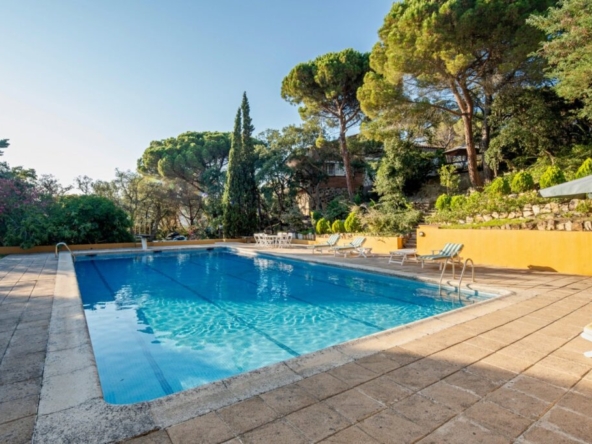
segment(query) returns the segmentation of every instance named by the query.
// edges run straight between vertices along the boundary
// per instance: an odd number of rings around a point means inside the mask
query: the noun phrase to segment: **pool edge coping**
[[[63,439],[67,425],[67,435],[73,438],[92,435],[99,442],[122,440],[168,427],[246,399],[332,369],[365,357],[437,332],[536,296],[536,291],[523,291],[518,294],[505,290],[497,291],[499,296],[432,317],[356,339],[242,374],[149,401],[123,405],[110,404],[104,401],[77,282],[72,256],[68,253],[60,253],[49,332],[49,339],[38,412],[33,438],[34,443],[54,442]],[[434,283],[433,279],[393,271],[345,263],[345,268],[353,268]],[[308,260],[325,265],[340,266],[344,265],[308,257],[304,259],[288,254],[275,252],[271,255],[298,260]],[[69,388],[86,388],[74,395],[59,385],[67,382]],[[199,246],[191,249],[205,249]]]

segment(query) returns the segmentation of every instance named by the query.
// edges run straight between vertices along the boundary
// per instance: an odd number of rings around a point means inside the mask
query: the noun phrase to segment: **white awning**
[[[540,195],[544,197],[566,197],[583,195],[592,193],[592,175],[590,175],[585,177],[550,187],[539,190]]]

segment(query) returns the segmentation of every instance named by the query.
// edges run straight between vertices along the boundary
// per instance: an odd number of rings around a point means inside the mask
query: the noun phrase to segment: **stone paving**
[[[51,317],[57,262],[53,255],[42,254],[38,255],[13,255],[0,259],[0,443],[23,443],[31,441],[37,413],[48,338],[48,328]]]
[[[271,390],[258,390],[257,394],[180,422],[173,420],[166,426],[127,441],[131,443],[403,443],[407,442],[432,443],[592,443],[592,359],[585,358],[582,353],[592,348],[592,344],[578,337],[582,327],[592,321],[592,277],[477,267],[476,274],[479,283],[513,291],[513,295],[400,329],[383,340],[380,352],[369,350],[320,371],[294,367],[295,381]],[[49,254],[30,256],[9,256],[0,261],[0,442],[29,442],[35,421],[44,361],[56,263]],[[355,259],[330,258],[324,254],[323,260],[366,266],[434,278],[440,276],[436,267],[422,269],[416,264],[401,266],[388,265],[385,258]]]

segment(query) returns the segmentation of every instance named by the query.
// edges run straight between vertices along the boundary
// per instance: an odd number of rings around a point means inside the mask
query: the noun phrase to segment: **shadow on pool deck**
[[[267,379],[276,373],[262,371],[259,378],[240,377],[217,383],[209,392],[210,411],[184,395],[143,404],[132,412],[117,416],[127,408],[106,408],[103,400],[95,399],[76,405],[77,393],[72,393],[67,376],[60,379],[55,360],[45,359],[57,264],[51,255],[9,256],[0,261],[0,442],[29,442],[37,420],[35,442],[109,442],[144,434],[129,441],[134,443],[309,442],[345,443],[406,442],[592,442],[592,362],[581,355],[592,346],[578,335],[592,317],[592,277],[477,267],[477,283],[513,291],[514,295],[415,324],[376,339],[280,364],[283,383],[275,388]],[[437,267],[422,269],[416,265],[387,265],[386,258],[354,259],[314,255],[315,259],[400,271],[429,278],[439,278]],[[62,405],[70,407],[37,417],[42,378],[44,383],[61,381]],[[80,370],[64,361],[63,375]],[[280,254],[310,255],[298,250],[273,251]],[[81,345],[72,344],[75,354]],[[44,386],[43,393],[52,392]]]

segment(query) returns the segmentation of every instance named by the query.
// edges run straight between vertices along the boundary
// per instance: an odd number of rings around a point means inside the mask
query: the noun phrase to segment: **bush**
[[[513,193],[520,193],[535,189],[534,188],[535,184],[531,174],[525,171],[520,171],[513,177],[510,188]]]
[[[331,226],[330,222],[326,219],[324,218],[320,218],[322,219],[319,219],[316,225],[316,233],[320,235],[329,233],[331,230]]]
[[[324,217],[330,221],[333,221],[339,219],[343,219],[347,216],[349,212],[349,208],[347,203],[343,199],[339,198],[335,198],[328,204],[325,213]]]
[[[369,209],[368,213],[364,216],[364,220],[369,232],[373,234],[381,234],[385,235],[400,234],[406,233],[414,229],[421,219],[422,213],[417,210],[409,208],[403,209],[378,204],[373,208]]]
[[[352,211],[347,217],[344,223],[344,227],[347,233],[355,233],[360,232],[362,227],[361,223],[356,213]]]
[[[450,208],[453,212],[454,211],[462,210],[464,206],[465,206],[467,202],[467,198],[465,196],[461,195],[455,195],[457,196],[452,196],[450,200]]]
[[[592,175],[592,160],[591,158],[587,158],[578,169],[576,173],[575,178],[577,179],[588,176],[588,175]]]
[[[331,231],[334,233],[344,233],[345,231],[344,221],[339,219],[334,221],[331,227]]]
[[[52,234],[52,242],[62,241],[73,244],[86,244],[120,242],[129,242],[135,240],[130,231],[132,224],[127,214],[110,200],[106,198],[94,195],[87,195],[75,196],[63,196],[52,210],[53,217],[51,221],[55,228]]]
[[[540,178],[539,184],[541,188],[545,188],[560,184],[566,182],[565,176],[562,170],[556,166],[549,166]]]
[[[450,209],[451,197],[447,194],[441,194],[437,199],[435,203],[435,208],[440,211],[445,211]]]
[[[460,183],[460,177],[457,173],[456,167],[453,165],[444,165],[440,168],[439,173],[441,186],[446,188],[447,193],[453,192],[458,190]]]
[[[499,195],[505,195],[510,194],[511,190],[510,185],[507,179],[503,177],[496,177],[490,184],[486,186],[486,191],[488,194]]]

